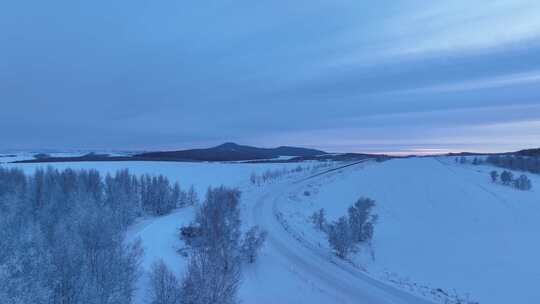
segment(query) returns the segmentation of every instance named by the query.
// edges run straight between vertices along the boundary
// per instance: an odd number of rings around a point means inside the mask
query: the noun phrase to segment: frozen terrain
[[[35,159],[37,154],[45,154],[51,157],[77,157],[85,155],[91,152],[90,151],[68,152],[51,152],[43,151],[45,152],[37,151],[32,152],[28,151],[23,152],[13,151],[0,151],[0,164],[6,164],[11,162],[29,160]],[[92,151],[92,153],[99,154],[106,154],[110,156],[127,156],[132,154],[135,152],[123,152],[101,151]]]
[[[108,161],[100,161],[98,162],[72,162],[50,163],[12,164],[5,164],[4,167],[16,167],[21,168],[27,173],[31,173],[37,168],[46,168],[49,166],[59,169],[71,168],[76,169],[95,169],[105,174],[110,173],[112,174],[118,170],[125,169],[129,169],[131,173],[140,174],[162,175],[166,176],[172,181],[178,181],[182,187],[188,187],[193,184],[201,196],[209,186],[218,186],[223,185],[233,187],[244,187],[249,185],[249,177],[252,172],[260,174],[266,170],[276,170],[285,168],[292,169],[299,165],[295,163],[270,163],[252,164],[230,163],[194,162],[161,162],[139,161],[124,161],[120,162]],[[302,166],[309,167],[309,163]]]
[[[362,195],[377,200],[375,212],[379,218],[372,247],[374,258],[369,248],[365,248],[353,258],[353,262],[366,268],[371,275],[386,280],[395,281],[397,286],[437,299],[442,293],[457,294],[463,299],[469,298],[482,303],[540,303],[540,295],[535,288],[540,278],[540,264],[537,259],[540,254],[540,247],[536,241],[540,225],[540,197],[537,190],[521,191],[490,182],[488,172],[496,168],[488,166],[457,165],[451,158],[410,158],[356,166],[311,181],[291,194],[278,205],[288,224],[297,235],[308,242],[329,250],[323,235],[314,229],[308,218],[317,209],[324,208],[331,220],[345,214],[348,207]],[[540,185],[540,177],[529,174],[534,185]],[[302,195],[306,190],[311,192],[309,196]]]
[[[259,260],[244,269],[244,277],[239,296],[243,303],[358,303],[363,300],[367,303],[443,303],[454,295],[482,303],[540,303],[540,295],[535,288],[540,278],[540,246],[536,242],[540,224],[540,196],[535,188],[531,191],[521,191],[490,182],[488,174],[494,167],[455,164],[452,157],[395,159],[381,163],[369,161],[307,178],[317,172],[307,172],[286,176],[275,182],[253,187],[249,182],[251,172],[262,172],[268,168],[294,167],[298,164],[242,164],[133,162],[111,163],[56,163],[53,167],[95,168],[106,173],[127,167],[134,173],[164,174],[185,186],[193,184],[201,195],[209,185],[239,186],[242,191],[242,214],[244,227],[257,224],[269,230],[268,240]],[[330,221],[346,213],[348,207],[363,195],[377,200],[375,212],[379,217],[371,249],[364,247],[348,261],[341,261],[333,256],[322,233],[314,229],[308,217],[318,209],[324,208]],[[177,237],[177,229],[193,219],[194,209],[185,208],[163,217],[142,219],[130,229],[129,240],[140,237],[146,250],[143,266],[146,270],[156,260],[161,258],[180,276],[183,272],[186,260],[175,252],[183,246]],[[137,302],[144,303],[145,280],[143,276]],[[540,177],[528,173],[535,187],[540,187]],[[41,164],[18,164],[29,172]],[[323,172],[329,168],[320,168],[318,172]]]

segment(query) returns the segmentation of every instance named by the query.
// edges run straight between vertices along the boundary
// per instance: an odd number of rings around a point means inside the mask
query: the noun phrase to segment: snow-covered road
[[[263,265],[272,264],[274,275],[278,275],[276,267],[281,268],[283,278],[292,275],[309,286],[303,296],[307,303],[368,303],[372,304],[385,303],[405,303],[412,304],[419,303],[426,304],[431,302],[402,291],[370,277],[350,264],[336,258],[326,250],[299,238],[280,221],[279,212],[279,203],[300,190],[308,180],[304,180],[300,182],[289,182],[277,185],[272,185],[257,197],[252,209],[253,222],[259,225],[268,231],[268,238],[265,247],[265,253],[259,262]],[[274,294],[276,298],[286,299],[286,295]],[[265,276],[264,269],[259,269],[261,273],[255,274],[259,276]],[[278,276],[274,284],[281,284]],[[271,298],[267,298],[268,303],[273,302]],[[285,288],[284,293],[291,292]],[[265,285],[258,288],[264,289]],[[312,293],[308,292],[311,287]],[[322,176],[318,175],[315,179]]]

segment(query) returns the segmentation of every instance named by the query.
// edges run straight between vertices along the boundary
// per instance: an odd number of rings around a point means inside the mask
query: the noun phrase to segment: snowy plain
[[[540,246],[537,241],[537,233],[540,229],[540,195],[535,187],[540,187],[540,176],[528,174],[533,183],[533,191],[522,191],[490,182],[488,172],[496,168],[486,165],[455,164],[453,157],[395,159],[381,163],[367,162],[304,180],[308,173],[287,176],[276,182],[257,186],[250,185],[249,177],[252,172],[260,173],[267,169],[295,168],[298,164],[254,164],[135,162],[55,163],[50,165],[57,168],[93,168],[105,173],[128,167],[132,173],[163,174],[185,187],[193,184],[201,197],[208,186],[228,185],[242,189],[242,218],[245,228],[256,223],[270,230],[270,238],[257,263],[246,267],[239,297],[243,303],[353,303],[347,296],[374,297],[373,303],[423,303],[422,298],[435,303],[444,303],[440,293],[454,294],[482,303],[540,303],[540,295],[535,288],[540,279]],[[330,221],[346,214],[347,208],[363,195],[377,200],[375,211],[379,218],[371,248],[363,247],[347,262],[338,261],[333,257],[323,234],[315,229],[309,219],[310,214],[323,207]],[[140,237],[146,250],[142,267],[147,271],[153,262],[160,258],[179,275],[183,273],[186,260],[175,251],[182,246],[177,236],[178,228],[190,222],[194,214],[194,208],[184,208],[163,217],[140,219],[128,232],[128,241]],[[326,280],[344,269],[355,274],[349,286],[339,278]],[[8,164],[31,172],[45,164]],[[137,303],[145,303],[144,295],[146,282],[143,275]],[[421,299],[407,298],[409,294],[421,295]]]
[[[67,152],[58,152],[38,151],[32,152],[24,151],[26,152],[12,151],[2,151],[0,154],[0,164],[6,164],[11,162],[27,160],[31,160],[35,159],[35,155],[40,154],[45,154],[51,157],[77,157],[85,155],[89,153],[89,151]],[[92,153],[99,154],[106,154],[110,156],[128,156],[136,152],[128,152],[106,151],[92,151]]]
[[[253,164],[235,163],[203,162],[165,162],[143,161],[99,161],[95,162],[70,162],[48,163],[30,163],[4,164],[5,167],[17,167],[23,169],[26,173],[30,173],[34,172],[36,168],[46,168],[50,166],[61,170],[66,168],[79,169],[95,169],[104,174],[108,173],[113,174],[118,170],[127,169],[134,174],[138,174],[163,175],[168,177],[171,181],[180,183],[181,187],[186,188],[193,185],[199,194],[203,195],[209,186],[218,186],[223,185],[231,187],[244,187],[249,186],[249,179],[252,172],[260,174],[266,170],[275,170],[284,168],[289,169],[293,169],[299,165],[295,163],[263,163]]]
[[[318,209],[324,208],[330,221],[346,214],[347,208],[363,195],[378,201],[374,212],[379,217],[372,246],[373,256],[370,248],[360,248],[360,252],[352,258],[353,262],[381,280],[390,280],[408,290],[436,298],[442,293],[457,294],[462,298],[481,303],[540,303],[540,294],[535,287],[540,280],[540,246],[537,241],[540,228],[540,196],[537,189],[523,191],[491,182],[489,175],[490,170],[503,170],[487,165],[456,164],[451,157],[397,159],[381,163],[372,163],[349,168],[343,171],[314,180],[290,195],[280,206],[287,221],[302,238],[329,250],[323,234],[315,230],[308,217]],[[540,186],[540,179],[538,175],[528,174],[535,186]],[[302,194],[309,190],[309,197]]]
[[[159,162],[137,161],[125,161],[121,162],[74,162],[1,164],[5,167],[14,167],[22,169],[26,174],[31,174],[38,168],[52,167],[60,170],[69,168],[74,169],[95,169],[104,174],[114,174],[117,170],[127,169],[134,174],[166,175],[171,181],[178,181],[183,189],[193,185],[202,200],[208,188],[222,185],[239,188],[243,193],[242,207],[244,211],[250,199],[247,194],[259,191],[251,185],[250,178],[252,173],[260,175],[268,170],[292,170],[298,167],[299,163],[260,163],[254,164],[236,163],[200,162]],[[141,264],[143,272],[136,295],[136,304],[147,303],[148,272],[151,268],[152,264],[160,259],[181,279],[185,270],[187,259],[178,254],[177,250],[184,247],[178,236],[179,228],[188,224],[193,220],[196,208],[188,207],[177,210],[167,216],[140,218],[128,231],[126,238],[128,242],[140,239],[145,252]],[[254,265],[245,271],[250,279],[245,279],[241,290],[254,290],[243,294],[250,299],[249,304],[259,297],[257,293],[260,289],[253,271],[258,265]],[[307,162],[300,165],[309,170],[318,170],[315,167],[321,163]],[[298,282],[294,279],[287,284],[294,291],[294,287]],[[299,174],[293,174],[284,178],[285,180],[294,179]],[[243,229],[249,228],[244,224]],[[304,172],[300,174],[309,174],[308,172]]]

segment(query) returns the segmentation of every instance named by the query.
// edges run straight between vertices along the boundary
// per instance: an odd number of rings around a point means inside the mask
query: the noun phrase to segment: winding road
[[[309,181],[319,178],[334,171],[351,167],[360,163],[354,163],[317,174],[311,177],[283,184],[269,186],[267,190],[257,198],[251,211],[254,222],[269,232],[264,251],[271,253],[266,257],[273,259],[273,263],[284,267],[297,275],[298,279],[305,281],[319,291],[325,300],[321,299],[321,303],[358,303],[381,304],[432,304],[432,302],[418,297],[372,278],[353,266],[335,258],[326,250],[308,242],[294,237],[294,232],[290,230],[280,218],[278,208],[280,203],[287,199],[289,195],[298,192]]]

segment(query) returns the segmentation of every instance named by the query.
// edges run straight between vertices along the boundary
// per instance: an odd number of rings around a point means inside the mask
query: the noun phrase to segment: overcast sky
[[[430,152],[465,150],[502,151],[540,146],[540,0],[369,1],[349,0],[243,0],[226,1],[132,0],[55,1],[19,0],[0,2],[0,149],[167,149],[206,146],[228,141],[264,146],[297,145],[321,148],[331,151]]]

